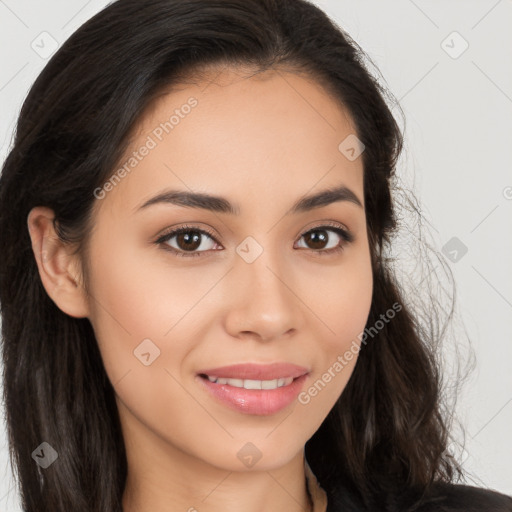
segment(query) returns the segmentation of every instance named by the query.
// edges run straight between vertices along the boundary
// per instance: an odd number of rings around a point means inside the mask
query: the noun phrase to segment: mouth
[[[269,415],[274,414],[290,406],[296,399],[302,388],[309,374],[308,369],[298,366],[285,363],[275,363],[271,365],[242,364],[200,371],[196,376],[203,389],[217,402],[239,412],[256,415]]]

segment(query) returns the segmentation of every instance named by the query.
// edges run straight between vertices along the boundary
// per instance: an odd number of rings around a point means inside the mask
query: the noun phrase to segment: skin
[[[372,276],[364,208],[345,200],[299,214],[284,215],[300,197],[340,184],[351,188],[364,206],[362,157],[350,161],[338,149],[338,144],[355,131],[348,113],[312,79],[285,71],[268,71],[248,78],[230,67],[211,75],[214,80],[189,83],[164,95],[149,108],[138,125],[127,155],[141,147],[155,128],[193,95],[199,104],[102,199],[96,200],[89,263],[89,297],[83,289],[80,258],[57,239],[52,225],[53,211],[43,207],[33,208],[27,220],[41,279],[48,294],[62,311],[77,318],[87,317],[93,326],[108,376],[115,390],[127,453],[129,472],[123,500],[124,512],[213,511],[309,511],[304,472],[304,445],[322,423],[346,385],[357,360],[357,355],[306,405],[296,402],[272,416],[239,413],[212,399],[196,379],[200,369],[246,362],[261,363],[287,361],[309,368],[305,391],[348,349],[365,327],[372,298]],[[241,208],[238,216],[161,203],[136,212],[141,203],[167,188],[205,192],[225,197]],[[164,249],[165,245],[184,250],[176,237],[158,246],[154,241],[167,230],[187,224],[212,231],[217,241],[203,235],[199,257],[179,257]],[[349,229],[356,240],[347,244],[332,230],[323,246],[308,242],[304,234],[328,221]],[[160,355],[147,367],[132,352],[147,337],[160,349]],[[235,250],[250,235],[264,251],[249,264]],[[243,464],[236,454],[249,441],[261,452],[261,458],[251,469]],[[318,254],[341,243],[345,246],[339,253]]]

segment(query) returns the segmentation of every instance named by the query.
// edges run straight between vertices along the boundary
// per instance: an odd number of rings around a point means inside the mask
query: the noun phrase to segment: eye
[[[200,256],[202,252],[209,250],[208,243],[205,244],[201,238],[207,237],[216,242],[212,234],[200,228],[189,226],[184,226],[171,231],[161,236],[155,243],[160,244],[165,244],[167,249],[179,256],[183,256],[187,257],[192,256]],[[169,242],[176,237],[176,243],[179,247],[173,247]],[[197,252],[192,252],[200,248],[204,250]]]
[[[299,242],[303,237],[310,247],[305,247],[313,250],[314,253],[322,256],[340,252],[345,248],[345,245],[354,241],[354,236],[349,231],[337,224],[330,224],[316,227],[303,234]],[[334,237],[328,235],[329,232],[336,234],[333,240],[330,239]],[[329,245],[329,247],[325,248],[325,244]]]

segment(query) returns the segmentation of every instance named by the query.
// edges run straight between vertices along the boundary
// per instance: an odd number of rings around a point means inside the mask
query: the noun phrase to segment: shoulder
[[[441,483],[437,482],[430,490],[427,496],[420,500],[418,495],[406,490],[394,496],[390,495],[383,499],[368,500],[372,502],[364,504],[364,499],[347,486],[340,486],[335,492],[330,493],[327,505],[327,512],[373,512],[377,511],[382,512],[512,512],[512,497],[493,490],[459,484]]]
[[[437,483],[429,497],[417,510],[417,512],[490,512],[512,512],[512,497],[493,490],[465,485],[455,484]]]

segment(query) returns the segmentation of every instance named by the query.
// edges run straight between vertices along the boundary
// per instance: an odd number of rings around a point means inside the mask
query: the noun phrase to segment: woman
[[[35,82],[20,112],[15,142],[0,176],[0,242],[5,251],[0,283],[3,334],[4,394],[11,455],[18,474],[24,511],[224,511],[512,510],[512,499],[497,492],[454,484],[462,470],[447,451],[448,419],[443,416],[438,372],[433,352],[400,290],[385,255],[396,223],[391,196],[391,181],[402,144],[400,131],[384,100],[383,92],[361,63],[362,52],[321,10],[302,0],[149,0],[118,0],[87,22],[62,46]]]

